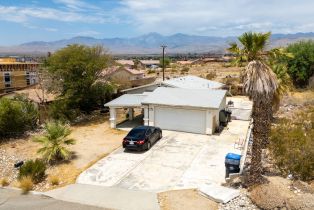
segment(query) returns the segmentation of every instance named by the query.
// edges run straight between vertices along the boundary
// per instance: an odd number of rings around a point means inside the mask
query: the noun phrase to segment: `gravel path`
[[[23,158],[18,156],[19,155],[8,155],[5,150],[1,149],[0,150],[0,180],[1,178],[5,178],[10,182],[11,182],[17,179],[18,173],[18,169],[15,169],[14,166],[15,163],[21,160],[23,160]]]
[[[240,210],[238,209],[245,210],[258,210],[259,208],[253,204],[249,198],[247,196],[245,192],[241,192],[240,196],[232,200],[225,204],[220,204],[219,206],[219,210]]]

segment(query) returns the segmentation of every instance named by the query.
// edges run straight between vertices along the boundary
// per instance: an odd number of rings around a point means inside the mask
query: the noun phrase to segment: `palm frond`
[[[272,71],[267,65],[260,61],[251,61],[247,66],[244,73],[244,84],[243,86],[245,91],[253,101],[258,103],[262,100],[272,100],[273,96],[276,91],[278,87],[278,84],[276,76]]]

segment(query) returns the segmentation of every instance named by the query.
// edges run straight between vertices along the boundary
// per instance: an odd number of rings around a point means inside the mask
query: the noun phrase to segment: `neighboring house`
[[[125,81],[130,81],[134,80],[143,79],[145,76],[144,72],[142,71],[132,69],[128,68],[121,67],[119,68],[114,68],[109,70],[105,73],[106,77],[107,77],[111,80],[124,82]]]
[[[158,126],[162,129],[196,133],[205,134],[213,134],[216,128],[219,124],[219,114],[220,110],[224,110],[226,106],[226,90],[191,89],[159,87],[150,93],[136,94],[126,94],[104,105],[110,107],[110,124],[112,128],[116,128],[116,108],[129,108],[129,119],[133,119],[133,108],[144,108],[144,125]]]
[[[151,92],[155,90],[156,88],[161,87],[172,87],[190,89],[221,89],[225,87],[225,84],[220,83],[218,82],[205,79],[195,76],[190,75],[181,77],[175,78],[173,78],[168,80],[156,82],[142,86],[137,87],[124,90],[121,92],[132,94],[139,94],[145,92]]]
[[[141,64],[143,64],[146,68],[150,68],[154,69],[159,67],[160,63],[160,61],[158,60],[140,60]]]
[[[133,60],[116,60],[116,64],[117,63],[124,66],[124,67],[129,68],[134,68],[135,65]]]
[[[38,80],[37,73],[41,63],[18,60],[17,58],[0,58],[0,93],[3,92],[9,92],[18,89],[24,88],[28,86],[33,85],[38,83]]]

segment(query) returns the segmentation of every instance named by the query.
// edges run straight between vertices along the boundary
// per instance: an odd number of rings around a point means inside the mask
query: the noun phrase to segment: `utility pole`
[[[168,47],[164,45],[160,46],[162,47],[162,61],[163,75],[163,82],[165,79],[165,73],[164,75],[165,71],[165,48]]]

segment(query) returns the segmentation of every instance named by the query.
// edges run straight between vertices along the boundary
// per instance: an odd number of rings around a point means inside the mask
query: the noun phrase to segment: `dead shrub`
[[[34,185],[32,178],[29,176],[25,176],[21,178],[19,182],[19,186],[22,190],[23,194],[26,194],[33,189]]]
[[[303,180],[304,181],[310,181],[314,179],[314,107],[311,107],[299,113],[293,120],[289,119],[281,119],[272,129],[269,148],[277,166],[285,177],[289,174],[292,174],[294,178]]]
[[[51,185],[56,186],[54,185],[59,185],[60,182],[58,177],[56,176],[51,176],[49,179]]]
[[[4,178],[1,179],[0,183],[2,187],[4,187],[9,185],[9,183],[8,179],[4,177]]]
[[[212,71],[210,72],[206,75],[206,79],[211,80],[215,79],[217,76],[216,71]]]

